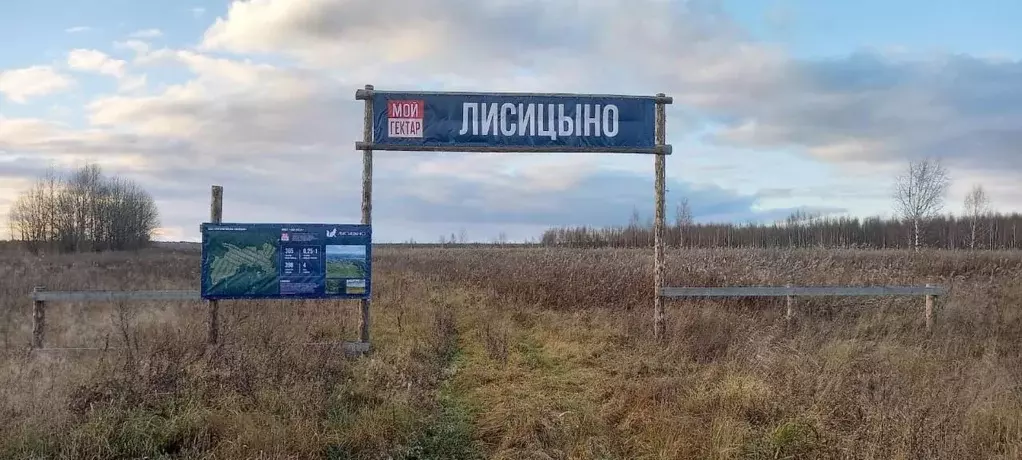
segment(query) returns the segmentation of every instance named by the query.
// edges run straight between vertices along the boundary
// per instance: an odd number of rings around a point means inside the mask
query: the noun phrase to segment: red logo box
[[[388,113],[388,118],[413,119],[422,119],[424,112],[424,100],[392,100],[387,103]]]

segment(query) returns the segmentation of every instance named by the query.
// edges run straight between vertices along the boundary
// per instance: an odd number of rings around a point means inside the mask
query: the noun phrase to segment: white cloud
[[[156,38],[163,36],[163,32],[159,29],[153,28],[148,29],[138,30],[128,35],[131,38],[147,39]]]
[[[836,162],[867,159],[877,162],[901,161],[926,154],[944,156],[960,167],[993,169],[1007,167],[1022,171],[1022,156],[1016,154],[1022,135],[1015,127],[1022,125],[1022,89],[1015,84],[1022,62],[956,56],[911,58],[864,51],[829,61],[795,60],[779,48],[754,41],[711,2],[670,3],[657,0],[598,0],[581,7],[575,1],[511,2],[500,0],[423,0],[409,4],[400,0],[254,0],[232,2],[225,17],[220,18],[205,32],[200,49],[297,58],[306,66],[345,74],[349,79],[373,82],[378,87],[450,88],[502,90],[511,82],[515,89],[578,92],[602,91],[644,93],[664,91],[674,96],[678,104],[724,126],[709,139],[752,148],[802,149],[822,160]],[[400,9],[413,19],[395,21],[388,11]],[[530,75],[515,82],[506,75]]]
[[[147,82],[147,77],[144,73],[140,75],[129,75],[122,78],[119,83],[118,91],[124,93],[133,93],[145,89]]]
[[[200,82],[208,86],[225,85],[227,89],[236,90],[247,87],[269,85],[284,79],[294,81],[294,77],[300,75],[298,71],[276,67],[268,64],[255,63],[249,60],[244,61],[221,58],[217,58],[187,50],[178,50],[162,49],[149,53],[138,61],[142,64],[168,63],[182,66],[198,76]],[[296,87],[288,89],[300,90]]]
[[[0,116],[0,141],[4,142],[6,147],[4,150],[14,150],[11,143],[12,141],[25,139],[40,140],[44,140],[56,132],[57,126],[55,123],[40,119],[13,119]]]
[[[92,30],[92,28],[87,26],[76,26],[74,27],[66,28],[65,31],[67,33],[78,33],[90,31]]]
[[[125,61],[111,58],[110,56],[98,50],[86,49],[74,49],[69,52],[67,62],[69,67],[76,70],[99,73],[119,78],[125,76]]]
[[[147,80],[147,75],[131,75],[127,73],[127,61],[115,59],[100,51],[88,49],[74,49],[69,52],[68,59],[69,68],[85,72],[91,72],[115,77],[118,81],[118,91],[124,93],[136,92],[145,88]],[[139,48],[137,43],[131,43],[125,46]]]
[[[26,103],[29,99],[54,93],[70,88],[75,84],[73,79],[56,71],[51,66],[38,66],[0,71],[0,93],[4,94],[9,100],[19,103]]]
[[[591,92],[604,91],[639,93],[672,92],[680,103],[703,107],[734,107],[759,98],[791,77],[786,56],[777,48],[745,41],[737,26],[714,10],[699,10],[700,1],[683,5],[657,0],[600,0],[580,6],[576,1],[512,2],[501,0],[424,0],[410,3],[399,0],[359,1],[337,0],[262,0],[232,2],[225,17],[219,18],[205,33],[199,49],[297,58],[306,66],[338,71],[356,80],[372,81],[379,87],[456,87],[467,89]],[[395,21],[386,11],[403,10],[408,20]],[[495,80],[515,85],[503,89]]]
[[[153,137],[145,137],[133,134],[93,128],[85,129],[75,129],[65,124],[36,118],[7,118],[0,115],[0,151],[37,155],[37,158],[66,158],[99,157],[126,159],[131,159],[147,156],[154,159],[170,152],[187,152],[189,147],[185,141]]]
[[[125,41],[118,41],[114,43],[114,47],[118,49],[127,49],[134,52],[136,58],[141,58],[148,54],[150,47],[149,43],[139,40],[127,40]]]
[[[332,79],[319,74],[249,62],[211,57],[190,51],[165,49],[152,52],[141,61],[141,65],[174,64],[192,71],[196,78],[183,84],[170,86],[158,95],[138,97],[119,96],[98,98],[86,106],[89,122],[97,126],[130,128],[143,135],[184,137],[201,143],[236,148],[241,144],[250,145],[257,143],[265,147],[279,146],[340,143],[338,119],[358,116],[358,105],[354,103],[352,86],[340,86]]]

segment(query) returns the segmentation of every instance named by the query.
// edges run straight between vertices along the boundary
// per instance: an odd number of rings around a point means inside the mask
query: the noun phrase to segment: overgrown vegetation
[[[669,336],[662,348],[651,344],[650,251],[622,249],[411,249],[386,247],[374,251],[373,355],[348,359],[338,350],[315,344],[353,337],[357,306],[338,302],[221,302],[224,346],[210,349],[203,345],[205,310],[201,304],[51,304],[47,317],[47,343],[52,346],[108,346],[122,349],[94,352],[25,352],[30,335],[28,291],[38,283],[53,289],[132,289],[193,288],[198,275],[197,252],[145,250],[137,256],[123,253],[67,255],[43,258],[14,252],[0,254],[0,338],[4,343],[0,369],[0,458],[266,458],[401,459],[477,458],[710,459],[843,458],[1009,459],[1022,457],[1022,284],[1022,254],[1012,252],[701,250],[671,251],[668,258],[668,285],[945,284],[951,295],[938,301],[934,330],[924,330],[919,298],[799,298],[799,321],[786,327],[783,300],[681,301],[668,304]]]

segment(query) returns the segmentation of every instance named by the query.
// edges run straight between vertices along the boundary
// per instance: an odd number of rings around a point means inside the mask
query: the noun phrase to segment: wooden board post
[[[208,309],[208,344],[215,345],[219,343],[219,314],[218,301],[214,299],[209,301]],[[212,185],[211,190],[210,222],[216,224],[222,223],[222,206],[223,190],[222,186],[216,185]]]
[[[931,330],[933,323],[933,306],[934,296],[931,294],[927,294],[924,296],[925,302],[924,311],[924,315],[925,323],[927,331]],[[931,284],[926,284],[927,289],[931,287]]]
[[[33,298],[33,330],[31,348],[39,349],[44,347],[45,313],[46,304],[44,300],[34,297]],[[43,286],[35,286],[32,293],[36,294],[44,290]]]
[[[663,297],[659,293],[664,284],[665,266],[664,243],[665,209],[665,154],[655,154],[655,204],[654,237],[654,337],[658,340],[664,340],[666,333],[666,329]],[[666,145],[665,122],[665,103],[657,101],[656,106],[656,116],[655,139],[657,145]],[[661,99],[667,95],[660,93],[656,96]]]
[[[786,296],[786,312],[785,316],[786,322],[790,324],[793,320],[795,315],[795,299],[794,295],[790,294]],[[793,285],[789,284],[785,286],[790,289]]]
[[[363,152],[363,167],[362,184],[361,223],[365,225],[371,225],[372,219],[372,174],[373,152],[371,148],[366,148]],[[370,298],[360,299],[359,334],[359,340],[363,343],[369,343],[370,337],[370,310],[371,302]],[[368,97],[365,101],[365,107],[363,141],[368,145],[372,144],[373,115],[373,97]],[[374,88],[374,85],[365,85],[365,89],[370,95]]]

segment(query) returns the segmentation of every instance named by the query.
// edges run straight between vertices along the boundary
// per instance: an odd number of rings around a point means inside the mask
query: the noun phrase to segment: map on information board
[[[202,254],[201,287],[202,297],[206,299],[307,298],[336,298],[359,299],[369,297],[371,281],[371,229],[369,225],[329,224],[203,223],[202,228]]]

